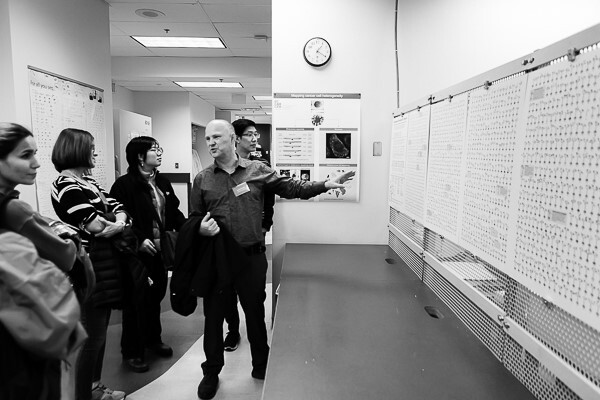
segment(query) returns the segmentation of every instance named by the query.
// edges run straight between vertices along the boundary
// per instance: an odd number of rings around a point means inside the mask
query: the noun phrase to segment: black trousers
[[[160,320],[160,316],[161,310],[160,305],[166,293],[168,277],[167,272],[163,266],[160,253],[152,257],[143,257],[142,260],[148,269],[150,279],[154,283],[142,293],[130,293],[131,296],[127,296],[123,306],[122,315],[122,324],[121,351],[124,358],[144,358],[144,351],[146,346],[151,346],[162,342],[161,338],[162,328]],[[143,296],[142,300],[138,296]]]
[[[229,332],[239,333],[240,320],[238,308],[238,298],[234,288],[232,288],[230,293],[227,299],[225,299],[225,312],[224,316]]]
[[[211,374],[219,374],[224,364],[223,333],[223,322],[229,306],[230,307],[232,295],[236,292],[245,315],[248,338],[251,350],[253,368],[266,368],[269,351],[265,319],[266,275],[268,265],[265,254],[250,255],[251,267],[244,270],[235,278],[233,286],[220,290],[216,290],[209,296],[203,298],[205,322],[204,333],[204,349],[206,360],[202,365],[204,375]]]

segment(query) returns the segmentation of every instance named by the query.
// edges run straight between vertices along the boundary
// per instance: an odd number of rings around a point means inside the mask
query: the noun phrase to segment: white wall
[[[3,93],[0,96],[0,121],[5,122],[10,122],[15,119],[16,111],[14,100],[14,86],[13,67],[11,37],[8,0],[0,0],[0,93]]]
[[[207,124],[209,122],[215,118],[215,107],[211,104],[202,99],[196,95],[189,93],[190,106],[191,120],[192,123],[205,127]]]
[[[330,92],[361,93],[361,140],[360,203],[277,202],[275,208],[273,243],[274,259],[276,264],[280,263],[282,246],[287,242],[387,244],[387,223],[389,211],[387,203],[388,150],[391,127],[391,116],[395,102],[394,0],[365,1],[361,0],[307,0],[300,2],[290,2],[286,0],[273,0],[273,79],[272,84],[273,92]],[[321,36],[327,39],[332,46],[332,60],[325,68],[317,69],[309,66],[303,59],[302,50],[306,41],[315,36]],[[382,141],[384,146],[384,156],[372,157],[372,145],[373,141]]]
[[[108,4],[101,0],[0,0],[0,21],[3,25],[0,29],[0,54],[2,70],[6,70],[6,59],[12,62],[12,77],[0,77],[2,102],[14,105],[1,111],[2,119],[31,127],[31,118],[29,92],[28,65],[95,86],[104,89],[104,114],[107,137],[107,160],[112,160],[113,154],[111,76],[111,58],[110,53]],[[35,206],[35,195],[32,187],[18,187],[22,192],[22,199]],[[114,165],[110,161],[106,168],[108,178],[114,177]],[[10,49],[5,45],[7,32],[11,44]],[[12,88],[7,83],[7,78],[14,82]],[[9,33],[5,25],[8,14]]]
[[[191,150],[183,152],[182,147],[191,148],[191,122],[189,92],[135,92],[135,112],[148,116],[152,118],[152,134],[159,142],[164,151],[162,162],[161,171],[169,173],[190,173],[192,168],[191,157]],[[179,168],[175,168],[175,163],[179,163]]]
[[[124,110],[134,112],[135,106],[135,92],[121,86],[115,85],[115,91],[113,94],[113,105],[114,109],[119,110]]]
[[[600,0],[502,0],[455,0],[451,1],[433,0],[401,0],[399,4],[398,21],[398,54],[400,77],[400,106],[428,96],[435,91],[442,90],[467,79],[514,60],[583,30],[600,22]]]

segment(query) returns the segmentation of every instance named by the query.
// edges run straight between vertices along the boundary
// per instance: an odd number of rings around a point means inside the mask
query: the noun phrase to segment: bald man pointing
[[[354,175],[353,171],[341,175],[333,180],[317,182],[296,180],[281,176],[274,170],[261,162],[240,158],[236,153],[236,136],[233,126],[225,120],[213,120],[206,125],[205,137],[209,151],[215,162],[195,176],[191,197],[192,210],[203,217],[199,233],[203,236],[214,236],[220,233],[220,227],[224,227],[244,250],[252,267],[242,269],[233,279],[231,290],[236,291],[245,314],[248,338],[250,344],[253,368],[251,375],[256,379],[264,379],[269,351],[264,308],[267,265],[262,229],[262,216],[265,188],[284,198],[295,198],[308,199],[334,188],[342,188],[344,182],[351,180]],[[223,330],[224,315],[226,311],[224,297],[225,290],[215,290],[203,299],[205,320],[204,333],[204,350],[207,360],[201,364],[204,376],[198,387],[198,398],[211,400],[217,392],[219,381],[218,375],[224,365]]]

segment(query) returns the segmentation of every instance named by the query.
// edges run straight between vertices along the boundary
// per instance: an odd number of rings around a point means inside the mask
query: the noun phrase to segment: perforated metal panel
[[[390,208],[390,224],[395,227],[407,236],[417,244],[422,247],[424,246],[424,226],[413,219],[391,207]]]
[[[390,231],[389,236],[389,245],[401,258],[420,279],[423,275],[423,268],[424,264],[422,258],[417,255],[400,240],[400,239]]]
[[[491,301],[499,307],[504,309],[505,297],[508,286],[508,277],[499,270],[488,263],[475,257],[467,250],[445,238],[427,229],[425,235],[425,250],[434,256],[440,261],[449,269],[462,278],[473,287],[477,289]]]
[[[563,310],[548,303],[517,282],[513,282],[514,288],[509,291],[509,297],[507,315],[516,321],[532,335],[543,343],[566,362],[585,376],[596,385],[600,387],[600,335],[590,327]]]
[[[498,324],[493,321],[465,296],[445,279],[429,265],[425,263],[425,269],[423,281],[460,319],[490,350],[499,360],[501,359],[504,333]]]
[[[578,400],[582,399],[568,387],[545,368],[537,359],[511,338],[507,336],[504,354],[504,364],[539,400]]]
[[[432,255],[456,275],[503,310],[511,318],[550,350],[600,388],[600,333],[560,308],[551,305],[519,283],[491,265],[473,256],[469,251],[424,227],[423,250]],[[562,400],[581,399],[576,393],[555,376],[537,359],[506,333],[496,322],[427,263],[423,264],[420,257],[390,231],[389,245],[433,291],[518,379],[540,400]],[[411,233],[414,222],[406,216],[392,209],[390,213],[390,223],[404,232],[408,228]]]

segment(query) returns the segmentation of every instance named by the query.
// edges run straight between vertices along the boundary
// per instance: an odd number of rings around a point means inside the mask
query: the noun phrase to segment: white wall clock
[[[330,44],[324,39],[320,37],[315,37],[308,40],[304,47],[303,53],[305,61],[312,66],[319,67],[324,65],[328,63],[331,58],[332,50]]]

